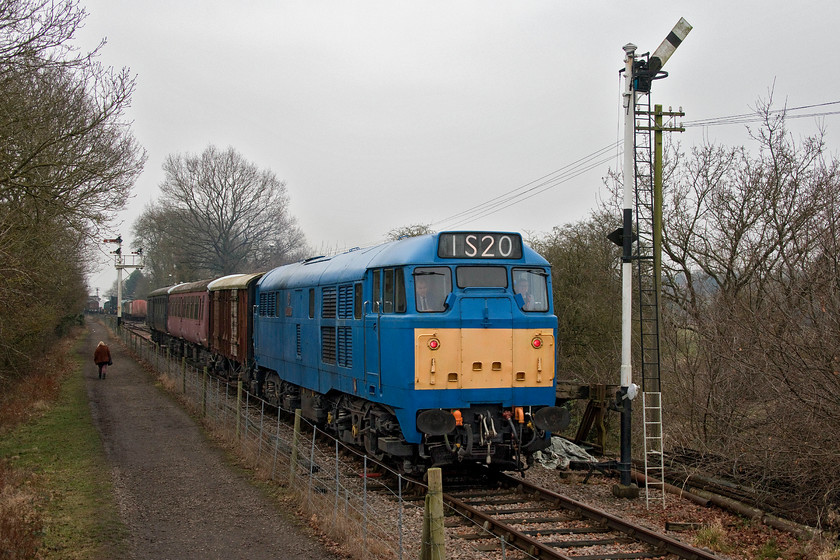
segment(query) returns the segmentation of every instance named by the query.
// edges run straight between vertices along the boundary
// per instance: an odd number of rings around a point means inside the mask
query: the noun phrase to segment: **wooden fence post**
[[[428,491],[425,502],[421,542],[421,560],[445,560],[445,544],[442,477],[441,468],[431,468],[427,470],[428,486]]]
[[[207,366],[203,366],[203,380],[202,403],[202,416],[206,418],[207,393],[208,371]]]
[[[289,487],[291,487],[294,482],[297,470],[298,456],[298,448],[300,436],[301,418],[301,409],[296,409],[295,412],[294,427],[294,431],[291,454],[290,461],[290,470]]]
[[[236,409],[236,435],[238,441],[240,438],[240,433],[241,405],[243,385],[241,379],[237,384],[237,390]]]

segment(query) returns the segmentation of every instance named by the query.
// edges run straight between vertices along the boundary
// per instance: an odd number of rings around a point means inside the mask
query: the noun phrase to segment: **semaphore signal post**
[[[117,284],[117,326],[121,325],[122,321],[122,271],[125,269],[140,269],[144,268],[144,260],[142,248],[136,250],[127,255],[122,255],[122,239],[120,234],[116,238],[110,239],[102,239],[106,243],[116,243],[118,248],[110,253],[116,256],[114,260],[118,275]]]
[[[661,208],[661,194],[655,194],[650,141],[650,133],[655,127],[636,127],[636,120],[639,115],[651,116],[649,97],[652,81],[668,76],[661,69],[693,27],[681,17],[670,33],[651,56],[636,54],[636,45],[629,43],[623,47],[625,54],[623,105],[625,113],[624,134],[623,187],[623,225],[608,237],[622,248],[622,341],[620,383],[617,404],[621,413],[619,473],[621,482],[612,489],[615,495],[631,498],[638,496],[638,487],[631,482],[631,403],[640,388],[632,380],[632,271],[634,262],[639,267],[642,378],[643,382],[643,412],[651,411],[659,420],[644,420],[645,428],[657,424],[658,434],[650,438],[645,431],[645,473],[647,478],[649,452],[662,456],[661,393],[659,386],[658,279],[653,271],[658,271],[657,227],[661,227],[661,219],[657,224],[657,208]],[[645,405],[647,395],[656,395],[656,405]],[[648,451],[648,440],[657,440],[656,449]],[[646,100],[647,110],[639,113],[641,99]],[[657,126],[661,129],[661,120],[657,120]]]

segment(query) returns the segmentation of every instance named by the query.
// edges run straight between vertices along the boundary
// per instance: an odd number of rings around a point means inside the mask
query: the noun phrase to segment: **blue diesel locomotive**
[[[333,430],[343,442],[363,446],[371,456],[397,459],[408,472],[465,461],[480,461],[504,469],[525,469],[532,453],[548,446],[551,431],[560,431],[568,424],[568,412],[555,406],[556,318],[552,310],[550,264],[522,242],[520,234],[493,232],[442,232],[392,242],[331,257],[320,257],[270,270],[257,282],[253,327],[253,365],[249,374],[255,387],[269,402],[287,409],[301,408],[303,416]]]

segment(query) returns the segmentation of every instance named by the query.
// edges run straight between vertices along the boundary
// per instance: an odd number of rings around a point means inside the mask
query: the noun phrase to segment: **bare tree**
[[[682,403],[674,411],[675,440],[751,466],[750,477],[761,477],[768,496],[786,489],[805,499],[812,520],[840,505],[840,447],[829,442],[827,434],[840,433],[840,418],[836,405],[840,396],[840,342],[837,264],[840,260],[837,236],[840,188],[837,160],[827,162],[821,132],[797,142],[785,129],[784,112],[774,112],[769,103],[760,105],[764,123],[754,134],[760,149],[756,157],[743,148],[699,147],[679,166],[668,203],[663,248],[666,254],[664,283],[667,355],[674,375],[666,384],[672,402]]]
[[[86,297],[83,278],[92,246],[117,211],[124,207],[132,184],[144,165],[145,155],[136,143],[123,116],[135,85],[127,70],[114,71],[95,62],[97,51],[82,53],[69,43],[86,16],[76,1],[20,0],[0,0],[0,313],[4,318],[4,328],[0,329],[0,352],[4,357],[2,365],[10,369],[19,368],[34,357],[69,316],[82,309]]]
[[[132,226],[133,235],[139,246],[143,248],[145,259],[145,272],[151,277],[151,285],[157,287],[193,280],[199,277],[200,273],[187,267],[184,263],[188,260],[185,255],[183,246],[180,242],[183,223],[183,212],[176,209],[166,208],[160,205],[151,204],[146,207],[141,215]]]
[[[78,0],[0,0],[0,80],[14,75],[18,69],[26,72],[35,71],[48,67],[82,67],[88,64],[99,48],[90,53],[81,53],[69,43],[83,23],[86,13],[78,5]]]
[[[551,263],[554,307],[558,320],[558,378],[575,379],[590,383],[615,383],[620,359],[620,254],[607,238],[612,220],[602,213],[593,213],[589,219],[555,228],[549,235],[528,242]]]
[[[156,284],[161,284],[162,275],[172,275],[179,280],[190,280],[203,275],[218,275],[265,269],[299,258],[306,249],[304,236],[289,212],[286,186],[269,170],[262,170],[246,160],[231,147],[222,152],[210,145],[201,155],[174,155],[169,157],[163,166],[166,176],[161,186],[162,197],[158,204],[148,207],[134,228],[149,248],[148,258],[154,263]]]
[[[389,231],[387,235],[387,239],[393,241],[408,237],[414,237],[434,233],[434,230],[427,224],[413,224],[396,228]]]

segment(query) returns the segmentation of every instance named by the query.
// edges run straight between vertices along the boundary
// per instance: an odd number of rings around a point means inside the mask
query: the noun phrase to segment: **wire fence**
[[[183,403],[200,418],[211,432],[234,450],[238,456],[262,478],[273,481],[287,490],[311,525],[341,545],[343,552],[360,559],[444,559],[442,551],[433,549],[423,528],[425,499],[428,489],[424,484],[407,478],[326,433],[294,411],[279,409],[247,391],[241,382],[229,382],[209,373],[206,367],[195,367],[184,358],[172,356],[168,350],[111,321],[111,328],[136,358],[152,369],[166,389],[179,396]],[[446,527],[458,527],[457,531],[446,531],[446,548],[461,558],[535,558],[486,530],[482,525],[445,506]]]

